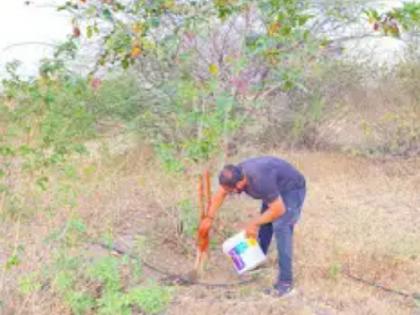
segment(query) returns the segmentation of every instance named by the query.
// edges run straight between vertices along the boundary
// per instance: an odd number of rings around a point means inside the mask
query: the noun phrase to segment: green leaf
[[[380,16],[378,12],[376,10],[372,9],[366,9],[368,10],[364,10],[364,14],[367,16],[369,23],[373,23],[380,20]]]
[[[19,265],[21,263],[21,259],[19,258],[17,254],[12,254],[14,255],[10,256],[6,263],[6,269],[9,270],[14,267]]]
[[[89,40],[92,36],[93,35],[93,31],[92,26],[87,26],[86,31],[86,35],[88,39],[89,37]]]
[[[96,23],[95,23],[93,27],[93,31],[97,34],[99,33],[99,29]]]
[[[84,144],[76,144],[74,147],[74,151],[80,154],[81,155],[88,154],[89,152],[87,148]]]
[[[88,16],[92,16],[92,17],[96,15],[97,11],[97,8],[94,6],[90,6],[90,7],[86,9],[85,14]]]
[[[152,17],[149,21],[150,26],[154,27],[156,27],[154,28],[159,27],[160,23],[160,19],[156,17]]]
[[[0,146],[0,156],[14,156],[15,154],[14,150],[11,147],[7,146]]]
[[[56,275],[54,280],[54,284],[57,288],[59,291],[64,292],[72,288],[73,285],[75,281],[74,277],[72,273],[66,270],[60,270]],[[59,266],[62,267],[66,267],[64,266]]]
[[[69,231],[75,231],[79,233],[85,233],[87,229],[86,226],[83,221],[82,221],[78,219],[73,219],[68,222],[68,227]]]
[[[126,58],[122,60],[121,63],[123,69],[128,69],[128,68],[130,64],[128,59]]]
[[[92,279],[97,280],[104,284],[107,290],[119,290],[121,286],[121,283],[119,271],[119,262],[116,258],[109,256],[101,258],[88,269],[88,274]]]
[[[118,2],[115,2],[114,4],[114,8],[116,11],[120,11],[125,9],[125,6],[122,4]]]
[[[18,152],[23,156],[27,156],[34,153],[34,149],[30,147],[27,145],[22,145],[18,148]]]
[[[292,28],[288,25],[283,26],[280,30],[281,34],[285,36],[289,36],[291,34],[292,30]]]
[[[310,15],[302,15],[298,17],[298,24],[299,26],[303,26],[308,20],[312,18],[312,16]]]
[[[122,292],[118,290],[106,290],[103,294],[97,301],[98,307],[99,305],[98,313],[104,315],[112,315],[116,314],[123,315],[130,315],[132,314],[128,299],[126,295]]]
[[[63,170],[64,170],[65,175],[70,179],[76,179],[77,177],[77,172],[75,167],[71,165],[65,165]]]
[[[112,22],[113,21],[113,17],[111,11],[107,8],[105,8],[102,12],[103,17],[107,20]]]
[[[81,315],[85,314],[90,313],[89,310],[90,310],[95,306],[95,302],[93,298],[88,294],[83,292],[75,291],[70,291],[65,294],[66,303],[67,302],[68,303],[71,309],[73,314],[77,315]]]
[[[70,1],[66,1],[65,4],[62,5],[57,7],[57,11],[61,11],[66,10],[72,7],[72,3]]]
[[[36,180],[36,184],[42,191],[46,191],[47,190],[47,186],[49,179],[48,181],[48,177],[44,176],[42,177],[41,177]]]
[[[168,288],[162,287],[155,285],[151,285],[147,287],[145,286],[132,289],[128,294],[129,299],[130,303],[137,305],[144,313],[149,314],[157,314],[163,312],[169,303],[171,299],[171,292]]]
[[[41,288],[41,284],[38,279],[39,275],[36,273],[30,273],[30,274],[22,276],[23,277],[19,278],[18,284],[19,286],[19,290],[22,294],[27,295],[31,294],[37,291]]]
[[[234,103],[234,97],[230,95],[221,95],[216,98],[216,103],[217,107],[226,111],[230,111],[233,107]]]
[[[0,193],[5,192],[9,189],[8,188],[6,185],[2,184],[0,184]]]

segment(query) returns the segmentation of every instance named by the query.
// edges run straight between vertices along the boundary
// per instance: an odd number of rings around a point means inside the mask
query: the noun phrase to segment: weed
[[[170,301],[172,291],[167,288],[163,288],[152,283],[145,287],[140,287],[132,289],[128,294],[128,298],[129,302],[137,306],[144,312],[147,314],[157,314],[161,312],[165,309],[167,305]]]
[[[31,273],[24,275],[19,279],[18,283],[19,291],[24,295],[28,295],[38,291],[42,286],[41,282],[40,281],[40,274],[36,272],[31,272]]]
[[[66,302],[69,306],[72,311],[75,315],[80,315],[88,313],[94,306],[95,304],[93,297],[88,294],[83,292],[71,290],[65,293],[64,294],[64,298]],[[116,314],[118,313],[113,313]]]
[[[328,276],[333,280],[337,280],[337,279],[340,274],[342,270],[342,266],[340,262],[332,262],[328,269]]]
[[[177,207],[179,214],[180,220],[179,224],[181,232],[182,233],[189,237],[195,237],[197,229],[198,219],[198,211],[194,207],[190,199],[184,199],[179,202]]]
[[[104,285],[106,290],[111,291],[119,291],[121,288],[119,270],[119,262],[117,258],[111,256],[107,256],[95,262],[88,270],[87,273],[92,279],[100,282]]]
[[[63,301],[74,314],[86,314],[94,310],[98,314],[110,315],[115,314],[131,314],[134,306],[149,314],[154,314],[162,311],[170,301],[171,295],[170,291],[153,283],[137,285],[136,281],[141,281],[142,271],[138,261],[125,256],[121,259],[113,256],[106,255],[92,260],[80,248],[74,254],[70,254],[78,243],[67,242],[65,235],[62,239],[62,250],[56,253],[56,257],[53,264],[45,268],[53,285],[53,290],[57,292]],[[21,290],[23,294],[39,289],[38,274],[31,274],[21,280]],[[67,225],[66,234],[84,232],[85,226],[81,221],[71,220]],[[131,284],[123,282],[123,274],[128,272]]]

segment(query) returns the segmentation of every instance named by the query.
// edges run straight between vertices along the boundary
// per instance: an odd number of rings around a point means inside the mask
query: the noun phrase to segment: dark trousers
[[[279,276],[278,281],[293,282],[293,233],[294,227],[300,216],[307,189],[303,188],[282,193],[282,198],[286,208],[286,212],[278,219],[270,223],[265,224],[260,227],[258,237],[259,243],[264,253],[266,254],[270,245],[273,233],[274,233],[276,240],[278,255]],[[265,212],[268,208],[268,204],[262,203],[261,213]]]

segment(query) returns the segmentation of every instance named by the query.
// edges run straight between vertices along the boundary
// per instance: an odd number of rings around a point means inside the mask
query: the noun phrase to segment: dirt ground
[[[295,263],[296,285],[295,294],[285,300],[263,295],[262,290],[271,285],[277,274],[276,253],[272,245],[267,267],[251,276],[255,281],[250,284],[229,287],[179,286],[167,314],[326,314],[418,314],[419,306],[414,299],[406,298],[359,282],[346,276],[346,272],[384,286],[408,293],[420,292],[420,183],[419,160],[371,160],[331,153],[305,153],[283,154],[274,151],[270,154],[284,157],[292,161],[308,178],[308,194],[301,220],[296,229],[295,244]],[[146,260],[153,265],[173,273],[184,273],[190,269],[194,258],[193,244],[187,242],[182,246],[171,237],[161,232],[172,229],[168,226],[170,219],[160,203],[144,204],[144,196],[137,201],[128,195],[124,200],[129,203],[121,214],[119,229],[121,246],[130,247],[130,240],[138,227],[149,226],[142,232],[148,235],[150,244]],[[258,213],[259,204],[244,195],[227,201],[221,211],[217,228],[220,233],[214,233],[216,243],[212,248],[207,270],[201,281],[207,283],[229,283],[239,281],[229,261],[221,252],[223,236],[240,228],[247,218]],[[141,195],[141,189],[133,183],[131,191],[124,188],[124,194]],[[160,278],[161,275],[151,272],[150,277]]]
[[[420,301],[367,285],[348,277],[347,272],[377,284],[410,294],[420,291],[420,160],[374,160],[334,153],[318,152],[268,152],[273,155],[288,159],[307,176],[308,192],[301,219],[296,228],[295,237],[295,294],[283,299],[267,296],[262,293],[263,289],[272,285],[277,273],[276,252],[272,245],[267,266],[260,271],[240,278],[236,275],[231,264],[221,251],[221,244],[224,238],[240,229],[248,218],[258,213],[259,204],[244,195],[227,201],[220,211],[220,217],[217,222],[206,272],[200,281],[207,283],[230,283],[246,279],[254,280],[249,284],[221,287],[210,287],[203,285],[175,286],[174,297],[165,314],[175,315],[204,314],[312,314],[316,315],[349,314],[393,314],[420,315]],[[190,270],[194,259],[194,245],[192,240],[175,235],[177,227],[173,225],[172,215],[176,209],[171,208],[170,200],[182,192],[170,182],[163,187],[152,186],[159,181],[151,175],[152,170],[144,168],[143,159],[139,159],[138,165],[130,165],[130,173],[79,198],[79,211],[93,232],[100,236],[110,225],[117,245],[127,251],[133,250],[142,239],[142,257],[148,264],[171,273],[181,274]],[[43,218],[34,219],[31,231],[22,232],[21,238],[32,239],[34,252],[42,247],[42,241],[37,242],[32,235],[46,233],[48,227]],[[163,275],[144,266],[145,276],[159,281]],[[30,308],[38,314],[52,313],[42,306]],[[3,228],[8,237],[13,238],[13,231]],[[93,246],[90,250],[95,253],[102,250]]]

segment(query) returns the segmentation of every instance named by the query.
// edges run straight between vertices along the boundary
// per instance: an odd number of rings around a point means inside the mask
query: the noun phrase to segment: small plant
[[[47,269],[52,275],[53,290],[57,292],[72,311],[74,314],[81,315],[86,313],[94,307],[94,300],[90,293],[86,291],[86,289],[79,288],[78,280],[80,279],[83,260],[79,257],[70,256],[66,251],[62,251],[58,256],[53,266],[47,267]]]
[[[124,282],[122,277],[123,271],[128,269],[131,277],[140,280],[141,272],[137,263],[131,264],[131,259],[126,256],[122,259],[106,255],[91,262],[82,252],[73,257],[64,249],[57,257],[53,266],[49,267],[52,278],[53,288],[61,297],[64,302],[74,314],[88,314],[93,311],[98,314],[108,315],[121,314],[131,314],[134,307],[148,314],[155,314],[164,310],[171,298],[171,291],[154,283],[143,284],[139,286],[129,287],[128,283]],[[22,280],[22,293],[30,292],[40,287],[32,276]]]
[[[337,280],[337,278],[340,274],[342,270],[342,266],[340,262],[334,261],[329,267],[328,272],[328,276],[333,280]]]
[[[78,291],[70,291],[65,295],[65,299],[70,307],[72,311],[75,315],[80,315],[88,313],[94,306],[95,304],[93,297],[86,293]]]
[[[194,237],[196,233],[197,229],[198,217],[198,213],[197,209],[195,209],[193,205],[189,199],[184,199],[178,203],[178,208],[180,220],[179,224],[181,233],[189,237]]]
[[[24,247],[21,245],[16,245],[15,248],[13,252],[8,258],[5,265],[6,270],[9,270],[20,265],[22,261],[22,257],[24,253]]]
[[[39,290],[42,286],[41,282],[40,281],[40,274],[36,272],[32,272],[32,273],[27,274],[20,277],[18,282],[19,290],[23,295],[28,295],[33,293]]]
[[[156,145],[155,148],[158,157],[162,164],[164,169],[170,172],[179,172],[185,169],[184,168],[184,167],[177,157],[177,152],[175,146],[167,143],[161,142]]]
[[[119,262],[117,258],[110,256],[105,256],[90,266],[87,272],[88,276],[94,280],[98,281],[103,284],[106,291],[120,291],[121,287],[119,271]]]
[[[167,306],[171,299],[171,291],[167,288],[161,287],[152,283],[147,286],[135,288],[131,290],[128,294],[128,299],[131,304],[135,305],[140,308],[140,310],[146,314],[157,314],[162,312]]]

